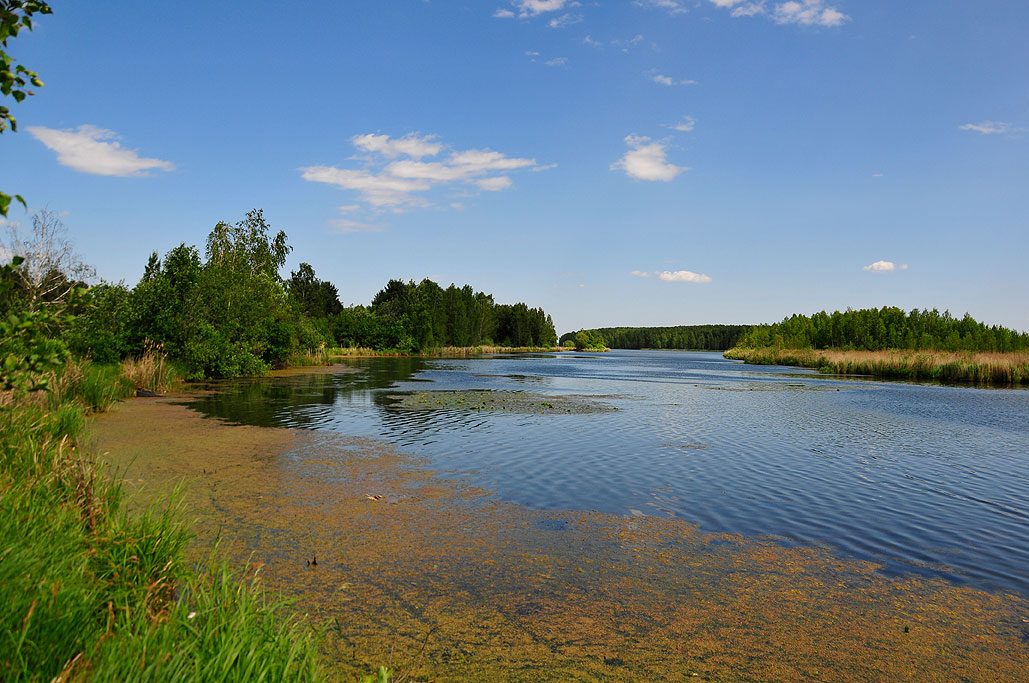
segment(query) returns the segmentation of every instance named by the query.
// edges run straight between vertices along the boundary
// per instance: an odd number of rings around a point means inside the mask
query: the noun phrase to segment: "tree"
[[[80,260],[67,236],[67,230],[57,214],[47,209],[42,209],[33,215],[31,236],[22,235],[17,224],[9,222],[7,237],[0,241],[0,245],[11,254],[23,257],[25,261],[13,272],[17,294],[26,300],[29,310],[35,310],[42,306],[65,302],[71,291],[96,275],[94,269]]]
[[[16,37],[23,28],[32,29],[32,15],[37,14],[51,14],[52,10],[47,3],[37,0],[0,0],[0,79],[0,94],[12,97],[17,103],[34,94],[27,86],[43,87],[43,84],[37,74],[20,64],[16,64],[7,52],[8,39]],[[7,106],[0,105],[0,134],[9,126],[12,131],[17,131],[17,122]],[[6,217],[12,196],[0,191],[0,216]],[[19,194],[12,197],[28,208],[25,201]]]

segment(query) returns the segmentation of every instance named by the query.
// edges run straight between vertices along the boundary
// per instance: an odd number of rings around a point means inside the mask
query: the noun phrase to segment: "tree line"
[[[336,286],[317,277],[311,265],[304,263],[286,279],[279,274],[291,249],[284,231],[275,232],[257,208],[236,223],[219,222],[209,234],[203,253],[195,246],[180,244],[162,256],[152,253],[136,286],[105,282],[86,288],[93,271],[74,258],[58,216],[45,210],[34,217],[32,235],[23,237],[12,229],[2,246],[13,254],[25,254],[27,258],[1,273],[11,286],[1,289],[0,316],[13,311],[60,307],[64,314],[51,333],[60,337],[75,354],[109,364],[156,346],[184,365],[188,378],[249,376],[286,363],[289,356],[331,346],[360,346],[382,351],[417,352],[445,345],[551,346],[557,342],[553,322],[543,310],[523,304],[497,304],[491,295],[451,284],[446,290],[427,278],[419,283],[391,280],[368,305],[342,306]]]
[[[947,311],[913,309],[907,313],[896,306],[828,313],[823,311],[810,316],[793,315],[778,323],[754,326],[738,340],[737,346],[747,348],[794,348],[876,350],[893,349],[1008,352],[1029,349],[1029,333],[1015,331],[1001,326],[989,326],[974,319],[967,313],[961,318],[954,317]]]
[[[626,349],[656,349],[725,350],[735,345],[737,341],[750,327],[745,325],[714,325],[675,326],[669,327],[628,327],[598,328],[587,331],[600,337],[609,348]],[[569,332],[561,337],[561,343],[571,340],[575,341],[577,333]]]

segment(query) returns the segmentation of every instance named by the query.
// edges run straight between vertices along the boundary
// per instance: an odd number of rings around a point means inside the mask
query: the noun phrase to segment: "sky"
[[[58,212],[79,254],[107,281],[138,282],[151,251],[163,253],[182,242],[201,246],[217,221],[235,222],[257,207],[294,248],[283,274],[305,262],[338,287],[344,305],[367,304],[391,277],[471,285],[503,303],[523,302],[552,314],[558,332],[603,326],[773,322],[793,314],[869,307],[934,308],[1029,331],[1029,3],[868,0],[441,0],[152,2],[52,0],[53,13],[7,43],[10,55],[38,73],[46,85],[13,109],[19,130],[0,135],[0,189],[25,196],[30,211],[12,205],[7,222],[24,231],[39,208]]]

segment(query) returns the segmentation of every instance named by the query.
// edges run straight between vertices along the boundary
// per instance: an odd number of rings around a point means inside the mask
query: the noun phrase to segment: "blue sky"
[[[795,312],[891,305],[945,309],[1023,330],[1029,329],[1029,47],[1029,4],[1020,2],[697,0],[554,0],[335,2],[55,2],[54,13],[8,44],[11,55],[39,73],[47,86],[15,108],[20,130],[0,137],[0,188],[25,195],[31,208],[58,210],[80,254],[107,280],[137,282],[150,251],[203,242],[217,220],[235,221],[256,206],[295,248],[286,269],[305,261],[338,287],[345,304],[366,303],[391,277],[473,285],[504,302],[523,301],[551,312],[559,332],[595,326],[770,322]],[[8,218],[28,227],[30,216],[17,206]]]

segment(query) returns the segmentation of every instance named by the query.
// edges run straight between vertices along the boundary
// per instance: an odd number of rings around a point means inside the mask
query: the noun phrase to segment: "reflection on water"
[[[831,379],[804,370],[743,365],[706,353],[624,351],[598,355],[565,354],[449,359],[380,358],[347,361],[357,372],[303,374],[233,383],[190,404],[194,409],[238,423],[338,431],[345,434],[383,438],[429,458],[435,468],[461,474],[508,500],[539,509],[572,509],[675,517],[701,524],[703,530],[773,536],[784,543],[827,544],[860,558],[882,562],[887,572],[937,575],[976,587],[1029,592],[1029,473],[1029,390],[1007,391]],[[391,395],[429,389],[436,391],[466,390],[527,391],[551,395],[603,395],[618,411],[598,414],[515,414],[461,409],[405,410]]]

